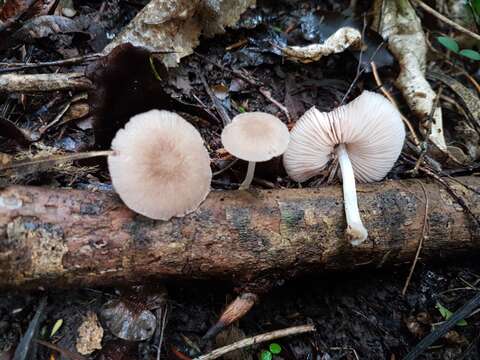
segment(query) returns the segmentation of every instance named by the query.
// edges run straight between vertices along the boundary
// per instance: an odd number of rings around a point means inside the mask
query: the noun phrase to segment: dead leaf
[[[83,355],[88,355],[92,353],[96,350],[102,349],[101,343],[103,337],[104,331],[99,322],[96,313],[92,312],[89,312],[83,322],[78,329],[78,336],[76,342],[76,348],[79,353]]]
[[[12,36],[15,40],[26,42],[31,42],[36,39],[49,37],[54,34],[66,34],[77,33],[90,34],[85,29],[85,25],[82,21],[74,20],[62,16],[50,15],[46,15],[37,17],[27,22],[16,32]]]
[[[192,53],[194,48],[198,45],[200,35],[211,36],[223,32],[225,27],[233,25],[247,8],[255,5],[257,0],[151,0],[106,48],[106,52],[113,50],[116,46],[126,43],[143,47],[153,52],[164,51],[172,51],[172,53],[165,56],[162,60],[168,67],[175,67],[181,58]]]
[[[223,84],[215,84],[217,85],[213,85],[211,88],[215,96],[216,97],[220,100],[225,100],[228,96],[228,88]]]
[[[7,0],[4,4],[0,9],[0,32],[4,30],[10,26],[28,10],[36,0]]]

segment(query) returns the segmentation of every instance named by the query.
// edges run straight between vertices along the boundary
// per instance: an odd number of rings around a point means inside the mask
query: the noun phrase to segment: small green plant
[[[480,25],[480,0],[469,0],[468,5],[471,10],[472,13],[477,24]]]
[[[472,49],[460,49],[460,48],[456,40],[450,37],[442,36],[438,37],[437,36],[437,41],[444,47],[450,51],[459,55],[471,59],[469,60],[480,61],[480,53]]]
[[[435,307],[437,308],[442,316],[445,320],[448,320],[453,314],[450,310],[445,307],[438,302],[437,302]],[[463,319],[459,321],[458,321],[456,325],[459,326],[467,326],[467,322]]]
[[[260,360],[272,360],[274,355],[280,354],[281,350],[282,350],[281,346],[277,343],[271,343],[269,346],[268,350],[262,350],[259,357]]]

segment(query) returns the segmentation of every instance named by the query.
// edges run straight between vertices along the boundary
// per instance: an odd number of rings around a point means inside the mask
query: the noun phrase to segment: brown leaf
[[[36,0],[7,0],[4,4],[0,9],[0,31],[4,30],[10,26],[21,16],[23,15]]]
[[[81,21],[73,20],[62,16],[46,15],[44,16],[40,16],[33,19],[24,24],[18,31],[13,34],[13,38],[19,41],[27,42],[31,42],[35,39],[49,37],[50,35],[57,34],[82,33],[89,34],[85,29],[85,25]]]

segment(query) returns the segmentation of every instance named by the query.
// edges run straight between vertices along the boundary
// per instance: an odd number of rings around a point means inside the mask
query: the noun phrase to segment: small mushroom
[[[168,220],[174,216],[181,217],[195,210],[206,197],[210,190],[210,185],[212,174],[210,167],[210,159],[200,134],[193,126],[177,114],[167,111],[152,110],[133,116],[123,129],[119,130],[112,142],[113,154],[108,156],[108,164],[114,188],[127,206],[136,212],[154,219]]]
[[[285,168],[289,176],[295,181],[302,182],[318,174],[336,157],[340,165],[343,187],[345,209],[347,224],[347,235],[353,246],[357,245],[366,240],[368,233],[361,220],[358,207],[355,183],[355,179],[361,182],[370,182],[379,181],[387,175],[400,155],[405,137],[405,130],[398,109],[381,95],[365,90],[359,97],[347,105],[339,107],[330,112],[320,112],[314,107],[307,111],[297,122],[291,132],[291,140],[283,159]]]
[[[287,148],[289,141],[289,134],[287,126],[276,117],[270,114],[261,112],[246,112],[235,116],[232,120],[224,129],[221,136],[223,145],[227,151],[236,157],[249,162],[246,176],[239,189],[244,190],[248,189],[253,179],[256,162],[263,162],[271,159],[284,153]]]

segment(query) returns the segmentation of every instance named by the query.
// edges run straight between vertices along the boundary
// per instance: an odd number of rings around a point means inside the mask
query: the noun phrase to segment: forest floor
[[[202,133],[211,156],[213,171],[218,173],[211,185],[218,190],[237,189],[247,164],[233,159],[222,147],[220,140],[224,117],[232,117],[240,112],[260,110],[274,114],[290,126],[311,106],[327,111],[358,96],[363,89],[378,90],[366,54],[348,51],[307,64],[289,61],[278,54],[278,46],[288,43],[297,45],[323,41],[332,31],[332,24],[362,24],[362,14],[368,11],[369,1],[358,1],[353,17],[346,1],[285,1],[260,1],[257,9],[247,11],[235,27],[211,39],[202,39],[194,54],[184,57],[177,68],[169,69],[162,94],[152,93],[150,98],[134,98],[118,83],[129,82],[130,73],[137,77],[135,58],[122,64],[110,64],[116,71],[113,83],[103,78],[88,94],[81,91],[0,94],[0,119],[3,132],[0,139],[0,165],[3,158],[21,160],[33,157],[57,156],[94,149],[108,149],[112,136],[123,124],[100,119],[90,110],[102,107],[102,113],[112,112],[125,119],[151,104],[192,104],[185,115]],[[243,338],[296,325],[315,324],[316,332],[274,340],[281,348],[280,354],[273,354],[273,359],[390,359],[400,359],[423,338],[480,290],[480,264],[472,258],[434,264],[423,263],[421,257],[405,293],[401,295],[412,263],[400,267],[359,272],[310,274],[300,278],[274,284],[249,313],[212,341],[204,342],[201,338],[235,296],[233,284],[212,282],[166,282],[167,300],[155,314],[165,315],[165,324],[159,320],[155,334],[147,340],[130,342],[119,339],[102,323],[104,333],[101,345],[89,358],[108,359],[155,359],[161,342],[163,358],[188,359]],[[97,53],[130,21],[147,1],[102,1],[75,0],[59,2],[77,13],[69,18],[60,15],[26,30],[22,29],[44,13],[32,9],[6,31],[0,32],[0,74],[6,63],[30,63],[50,61]],[[79,328],[89,313],[99,314],[108,301],[124,296],[126,289],[103,288],[99,289],[39,289],[35,291],[10,290],[0,293],[0,360],[10,359],[32,322],[42,298],[47,296],[47,304],[36,327],[39,338],[61,348],[56,350],[31,342],[29,359],[65,359],[78,357]],[[0,174],[0,187],[11,183],[104,191],[112,190],[105,162],[87,161]],[[442,93],[439,102],[443,108],[446,141],[467,159],[468,165],[459,166],[444,158],[439,161],[449,174],[474,175],[478,159],[479,135],[465,125],[464,105],[454,98],[459,95],[437,81],[431,81],[434,91]],[[423,359],[480,359],[480,315],[474,312],[423,353]],[[428,58],[428,70],[444,73],[476,91],[468,78],[480,81],[479,63],[452,56],[434,38],[445,33],[445,27],[427,14],[423,22],[431,47]],[[254,186],[262,188],[281,188],[298,186],[287,177],[278,158],[258,166]],[[384,86],[396,99],[403,113],[414,119],[393,83],[399,66],[383,46],[375,58]],[[388,179],[410,178],[417,154],[401,157],[389,174]],[[229,359],[268,359],[269,342],[230,355]],[[29,70],[28,73],[98,71],[89,61],[73,65]],[[134,307],[148,308],[145,292],[164,291],[137,287]],[[92,95],[102,96],[108,90],[115,108],[94,101]],[[374,31],[363,35],[374,48],[382,42]],[[324,186],[329,178],[326,173],[305,186]],[[322,11],[331,12],[327,22],[318,22]],[[166,71],[156,60],[152,66],[162,74]],[[200,117],[201,110],[209,110],[210,118]],[[57,5],[51,5],[46,14],[55,13]],[[416,129],[419,122],[411,120]]]

